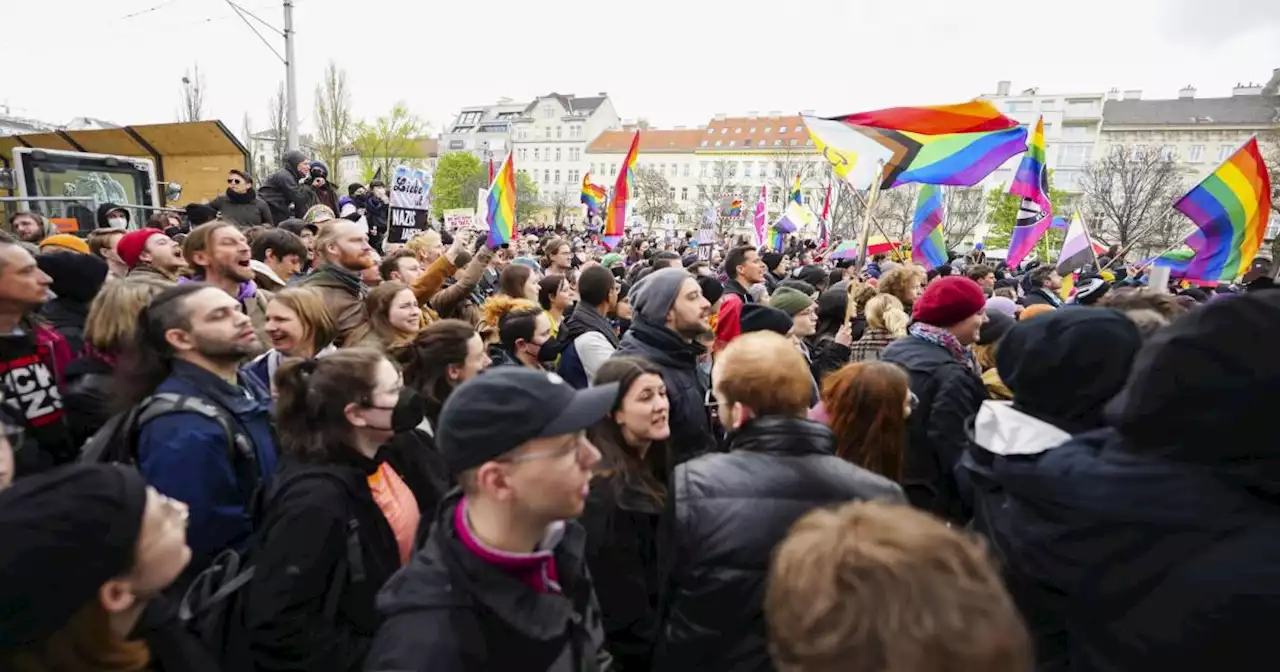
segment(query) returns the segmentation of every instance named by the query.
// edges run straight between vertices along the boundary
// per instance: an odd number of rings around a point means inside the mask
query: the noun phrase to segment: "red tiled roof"
[[[698,152],[774,151],[789,147],[817,151],[810,143],[810,137],[799,115],[782,115],[775,118],[766,115],[754,117],[732,117],[712,120],[700,134],[697,145]]]
[[[432,138],[427,138],[416,141],[418,148],[425,157],[431,157],[438,156],[439,144],[438,139]]]
[[[641,130],[639,151],[643,153],[690,153],[695,150],[705,131],[697,129],[665,130],[659,129]],[[631,130],[603,131],[587,148],[588,153],[617,153],[624,154],[629,150],[635,131]]]

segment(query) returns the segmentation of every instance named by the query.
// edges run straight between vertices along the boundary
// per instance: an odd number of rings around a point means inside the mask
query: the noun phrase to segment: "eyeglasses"
[[[242,180],[238,179],[228,179],[226,184],[233,185],[239,185],[244,183]]]
[[[561,459],[573,453],[577,461],[581,462],[583,458],[583,449],[590,445],[586,438],[585,432],[579,432],[573,435],[572,439],[557,447],[527,453],[500,459],[495,461],[513,464],[523,463],[545,458]]]

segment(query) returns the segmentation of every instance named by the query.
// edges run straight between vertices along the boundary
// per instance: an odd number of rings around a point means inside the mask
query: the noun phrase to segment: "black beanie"
[[[106,261],[94,255],[86,255],[62,253],[46,253],[36,256],[38,267],[52,279],[50,289],[59,297],[86,304],[92,301],[104,283],[109,270]]]
[[[703,296],[707,301],[714,305],[724,294],[724,289],[722,284],[715,278],[707,276],[697,276],[696,280]]]
[[[192,228],[213,220],[217,217],[217,211],[206,204],[196,203],[192,203],[185,206],[186,215]]]
[[[762,254],[760,257],[768,270],[771,271],[775,270],[782,261],[784,257],[780,252],[770,251]]]
[[[741,310],[740,321],[741,333],[745,334],[760,331],[772,331],[784,336],[788,334],[793,325],[793,319],[781,310],[758,304],[745,304]]]
[[[11,487],[0,492],[0,577],[0,650],[15,648],[37,642],[62,628],[75,613],[96,598],[100,585],[127,572],[134,564],[147,498],[146,483],[137,471],[116,465],[98,464],[74,464],[15,481]]]

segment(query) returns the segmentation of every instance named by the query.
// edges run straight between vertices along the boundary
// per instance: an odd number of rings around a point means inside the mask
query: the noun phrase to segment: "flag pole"
[[[870,228],[872,221],[872,211],[881,186],[883,177],[884,164],[881,160],[879,168],[876,172],[866,201],[864,205],[865,209],[863,225],[860,238],[859,251],[862,269],[866,268],[869,263],[869,259],[867,253],[869,241]]]
[[[1081,217],[1078,209],[1074,211],[1074,216],[1079,218],[1084,232],[1093,261],[1093,266],[1096,267],[1098,266],[1097,254],[1093,246],[1093,239],[1090,232],[1085,218]],[[1066,238],[1064,236],[1064,241],[1063,246],[1065,247]]]

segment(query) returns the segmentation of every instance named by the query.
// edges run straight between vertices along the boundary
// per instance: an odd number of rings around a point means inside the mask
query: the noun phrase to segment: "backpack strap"
[[[173,393],[156,393],[142,402],[140,412],[135,425],[135,433],[139,433],[145,424],[162,416],[177,413],[193,413],[204,417],[218,424],[227,440],[227,453],[230,464],[246,481],[249,492],[255,491],[260,481],[260,476],[256,451],[252,439],[240,431],[230,412],[217,403],[202,397]],[[132,436],[130,444],[137,447],[137,436]]]
[[[345,551],[340,557],[331,579],[323,604],[322,612],[328,620],[333,621],[336,617],[341,599],[347,585],[365,581],[367,577],[364,561],[359,530],[360,526],[359,521],[353,516],[347,520],[346,529]],[[301,481],[311,479],[324,479],[334,482],[344,491],[348,488],[346,482],[334,474],[322,471],[303,471],[294,474],[279,483],[272,493],[272,497],[278,496],[289,486]],[[265,494],[259,501],[265,506]]]

